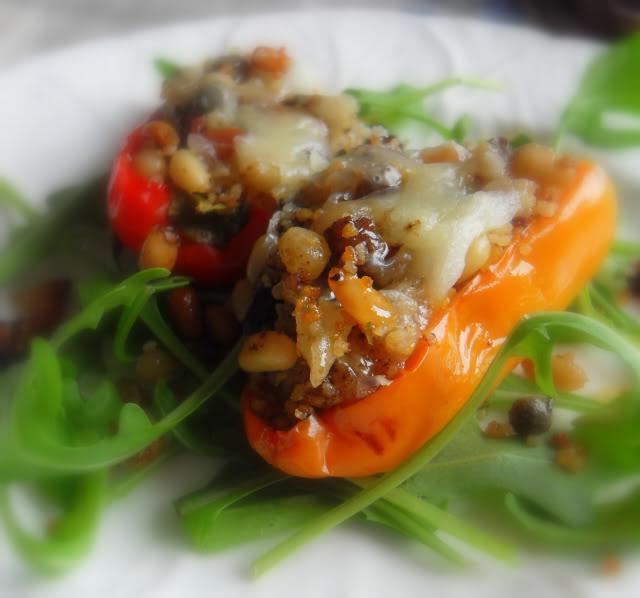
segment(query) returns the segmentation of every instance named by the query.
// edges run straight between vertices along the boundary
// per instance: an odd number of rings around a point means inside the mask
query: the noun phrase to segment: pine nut
[[[291,227],[280,238],[278,244],[280,256],[288,272],[297,276],[303,280],[308,282],[320,277],[329,260],[330,251],[327,243],[323,236],[313,231],[300,227]]]
[[[210,177],[206,165],[193,153],[189,150],[185,149],[179,149],[172,157],[169,166],[169,174],[173,182],[179,187],[190,193],[206,193],[210,188]]]
[[[240,368],[245,371],[254,373],[263,372],[273,372],[287,370],[294,366],[297,360],[296,343],[286,335],[273,331],[266,331],[251,336],[245,341],[238,358]]]

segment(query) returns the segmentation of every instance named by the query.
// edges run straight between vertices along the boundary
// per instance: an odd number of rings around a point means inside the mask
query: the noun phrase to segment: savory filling
[[[166,81],[163,88],[164,103],[138,132],[132,148],[132,163],[138,173],[153,181],[169,185],[171,194],[170,223],[186,240],[221,247],[247,223],[252,205],[273,211],[281,200],[294,194],[308,177],[326,168],[333,156],[358,145],[380,134],[360,122],[357,117],[357,104],[351,96],[292,95],[287,93],[287,76],[292,62],[283,49],[260,47],[247,56],[232,55],[206,62],[199,67],[182,69]]]
[[[404,152],[393,139],[382,138],[344,153],[300,187],[293,198],[273,216],[267,234],[256,242],[248,267],[246,280],[239,282],[234,292],[236,310],[242,318],[246,313],[249,293],[256,298],[247,318],[255,317],[255,302],[260,304],[262,331],[250,337],[240,353],[240,366],[251,375],[252,409],[276,427],[286,428],[322,409],[359,400],[397,377],[425,332],[431,314],[444,305],[459,286],[497,259],[511,242],[515,227],[524,227],[533,216],[552,216],[557,206],[557,184],[575,175],[575,164],[541,146],[530,144],[514,151],[505,140],[497,139],[465,147],[452,143],[418,152]]]

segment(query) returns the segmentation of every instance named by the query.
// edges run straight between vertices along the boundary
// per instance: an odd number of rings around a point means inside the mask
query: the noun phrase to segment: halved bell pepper
[[[364,399],[320,412],[284,431],[273,429],[251,410],[249,389],[242,396],[245,431],[250,445],[266,461],[286,473],[302,477],[358,477],[384,472],[395,467],[446,426],[468,399],[512,330],[521,318],[536,311],[564,309],[597,271],[608,251],[614,235],[616,220],[615,194],[609,179],[599,167],[586,161],[580,161],[574,178],[560,189],[557,212],[551,217],[534,217],[526,226],[516,229],[512,242],[495,262],[462,285],[449,302],[433,315],[427,328],[425,340],[421,340],[399,376]]]
[[[124,146],[116,158],[111,175],[107,199],[109,220],[114,231],[122,243],[134,252],[140,251],[148,235],[155,229],[169,225],[169,208],[171,200],[171,190],[169,185],[151,180],[137,172],[133,164],[134,155],[141,149],[143,141],[143,127],[138,127],[128,136]],[[247,224],[222,248],[182,240],[178,253],[175,271],[193,278],[200,284],[208,286],[218,286],[230,284],[242,277],[252,248],[257,238],[265,232],[271,214],[263,209],[251,207]],[[228,156],[232,136],[229,129],[223,129],[219,140]],[[232,129],[233,135],[237,135],[237,129]]]

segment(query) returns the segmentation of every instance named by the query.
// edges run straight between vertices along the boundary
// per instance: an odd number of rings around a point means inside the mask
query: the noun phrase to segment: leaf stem
[[[503,542],[465,523],[448,512],[437,507],[431,503],[421,499],[400,487],[396,487],[385,496],[384,500],[402,509],[424,524],[446,533],[508,564],[513,564],[516,560],[514,547]],[[361,479],[351,481],[363,489],[369,489],[375,484],[375,479]]]

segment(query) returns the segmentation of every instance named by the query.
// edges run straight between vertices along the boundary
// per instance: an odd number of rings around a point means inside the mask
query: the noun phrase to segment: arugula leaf
[[[525,502],[508,493],[505,498],[506,511],[519,526],[526,532],[528,537],[536,538],[544,543],[545,549],[556,548],[569,548],[573,551],[597,551],[617,549],[624,546],[640,544],[640,495],[636,492],[626,499],[601,511],[594,525],[584,528],[575,528],[550,521],[541,516]]]
[[[86,442],[86,431],[79,431],[69,425],[65,407],[64,388],[60,364],[51,345],[39,339],[33,343],[33,352],[15,399],[11,416],[0,438],[0,445],[5,444],[0,453],[0,480],[69,473],[77,473],[104,468],[129,458],[169,431],[197,410],[227,382],[235,372],[238,346],[216,367],[204,383],[173,410],[155,423],[151,423],[147,415],[137,404],[125,403],[118,414],[117,429],[114,435],[100,436],[91,442]]]
[[[106,483],[106,471],[101,471],[80,476],[57,478],[46,482],[47,493],[62,514],[48,528],[44,537],[36,536],[22,528],[11,506],[7,487],[0,486],[0,519],[3,523],[10,541],[14,547],[29,564],[42,573],[55,574],[66,571],[85,555],[92,543],[97,529],[104,502]]]
[[[177,508],[185,531],[199,550],[218,550],[297,528],[313,516],[325,512],[330,505],[354,494],[358,485],[366,482],[349,483],[342,480],[318,482],[303,481],[266,469],[262,464],[258,470],[252,468],[228,466],[206,487],[178,501]],[[477,543],[501,556],[505,554],[505,546],[443,512],[399,490],[391,497],[364,510],[361,518],[388,527],[431,548],[446,559],[458,564],[463,564],[468,561],[436,534],[432,524],[437,518],[449,532]]]
[[[589,471],[570,476],[553,464],[553,450],[545,446],[529,447],[519,441],[503,439],[497,440],[486,437],[481,431],[477,423],[472,419],[437,457],[403,485],[406,490],[437,503],[458,499],[471,499],[487,493],[498,494],[508,491],[536,505],[550,515],[570,525],[582,525],[591,522],[594,516],[593,494],[592,489],[603,480]]]
[[[234,467],[227,466],[211,484],[203,489],[182,498],[176,504],[177,511],[180,516],[183,527],[196,548],[203,550],[218,550],[295,527],[318,512],[317,504],[310,504],[306,497],[301,500],[297,497],[272,497],[248,504],[238,505],[244,500],[286,479],[286,475],[271,471],[256,474],[250,471],[248,476],[242,468],[239,473]]]
[[[153,425],[139,405],[128,403],[118,409],[114,407],[114,390],[108,386],[89,400],[81,398],[78,386],[64,377],[62,361],[55,351],[65,346],[71,338],[86,330],[95,330],[109,312],[124,306],[138,308],[137,296],[147,298],[156,293],[184,285],[187,279],[168,276],[169,272],[162,269],[151,269],[139,272],[96,298],[58,330],[51,343],[41,340],[34,341],[30,360],[26,364],[8,419],[0,436],[0,479],[7,479],[66,473],[77,473],[102,468],[130,457],[173,428],[202,406],[204,402],[226,384],[236,371],[237,346],[190,396]],[[124,317],[117,329],[123,347],[131,324],[130,312],[125,308]],[[94,427],[76,426],[78,421],[95,423]],[[114,435],[106,432],[115,425],[117,430]],[[178,339],[172,339],[171,344],[175,348]],[[162,320],[151,320],[157,327]]]
[[[122,404],[118,391],[112,381],[108,379],[102,380],[88,398],[83,395],[76,380],[67,378],[63,382],[63,395],[65,416],[70,425],[75,429],[89,431],[97,435],[107,435],[111,427],[117,420]]]
[[[170,79],[181,71],[183,68],[176,63],[166,58],[159,57],[153,60],[153,65],[157,73],[164,79]]]
[[[511,139],[509,142],[512,149],[516,149],[522,146],[532,142],[532,137],[525,133],[520,133]]]
[[[218,442],[214,442],[213,439],[208,440],[188,426],[190,420],[186,420],[173,427],[171,431],[173,435],[180,444],[191,453],[203,455],[223,455],[230,456],[231,452],[230,447],[222,445],[222,434],[215,434],[214,437]],[[175,409],[179,405],[168,385],[163,381],[156,386],[154,393],[154,404],[158,409],[161,415],[165,416]],[[240,435],[242,430],[232,430]]]
[[[637,81],[640,70],[640,34],[634,34],[612,46],[597,57],[586,70],[577,91],[562,114],[556,135],[556,146],[567,132],[573,134],[589,144],[605,148],[625,148],[640,144],[640,86]],[[627,125],[617,127],[612,125],[611,119],[621,116],[635,121],[636,126],[632,128]]]
[[[160,342],[165,347],[172,353],[174,357],[195,374],[199,379],[203,380],[207,378],[209,370],[186,346],[176,335],[172,328],[166,322],[159,309],[155,295],[149,297],[140,315],[142,320],[147,327]]]
[[[640,400],[639,388],[635,388],[606,405],[598,412],[581,417],[575,423],[572,437],[581,445],[587,447],[591,459],[595,459],[609,471],[627,473],[640,473]]]
[[[437,535],[432,528],[424,525],[417,525],[414,519],[406,512],[384,501],[381,501],[362,511],[363,518],[369,522],[376,523],[393,530],[408,538],[418,541],[438,554],[447,562],[459,566],[465,566],[469,564],[469,560]]]
[[[12,209],[23,217],[28,220],[36,218],[38,214],[29,201],[12,185],[5,179],[0,178],[0,206],[4,205]]]
[[[107,313],[119,308],[125,308],[124,317],[124,323],[119,324],[119,344],[123,345],[132,323],[128,316],[131,305],[137,305],[137,300],[139,296],[147,297],[159,292],[181,287],[187,285],[189,280],[183,277],[169,277],[170,271],[160,268],[153,268],[138,272],[108,290],[92,301],[76,315],[64,323],[56,332],[51,343],[58,349],[82,331],[95,331],[98,327]]]
[[[417,524],[443,532],[503,562],[513,564],[517,559],[512,545],[475,527],[456,517],[448,511],[420,498],[401,487],[395,487],[382,500],[409,513]],[[371,479],[350,480],[356,485],[365,489],[374,488],[378,481]],[[261,573],[260,562],[257,560],[255,572]]]
[[[98,263],[102,269],[112,269],[109,243],[103,199],[106,188],[106,177],[100,177],[84,185],[73,187],[51,194],[47,199],[48,209],[44,214],[31,214],[26,222],[12,231],[0,255],[0,284],[5,284],[17,276],[31,269],[33,265],[45,258],[52,262],[81,260],[87,263]],[[106,260],[103,254],[109,254]]]
[[[247,503],[218,512],[214,509],[205,507],[188,512],[181,519],[183,527],[195,547],[203,551],[219,551],[251,541],[270,537],[296,528],[327,509],[326,501],[315,495],[308,495],[277,496],[254,503]]]
[[[450,127],[430,116],[425,109],[425,101],[432,96],[451,87],[459,86],[492,90],[498,89],[494,84],[467,78],[456,77],[447,79],[435,84],[421,88],[405,84],[399,85],[387,91],[376,91],[364,89],[347,89],[346,93],[352,95],[358,102],[360,107],[359,116],[369,123],[382,125],[390,131],[396,133],[401,132],[407,125],[420,124],[435,131],[445,139],[450,140],[463,141],[471,127],[471,118],[465,114]]]
[[[635,342],[640,342],[640,321],[619,304],[619,296],[628,290],[629,276],[640,260],[640,243],[629,241],[618,240],[614,244],[612,250],[600,272],[583,290],[577,298],[573,308],[576,311],[612,326]]]

